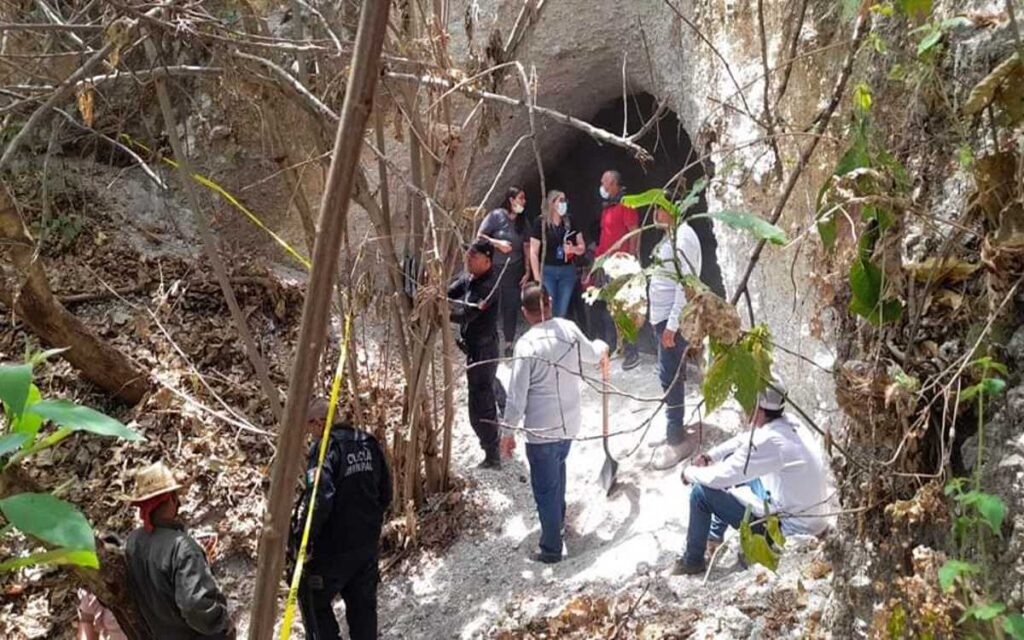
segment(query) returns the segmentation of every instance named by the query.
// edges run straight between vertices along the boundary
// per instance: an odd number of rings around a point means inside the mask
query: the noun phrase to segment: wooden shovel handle
[[[601,367],[602,375],[602,434],[607,439],[609,432],[609,364],[607,358],[602,361]]]

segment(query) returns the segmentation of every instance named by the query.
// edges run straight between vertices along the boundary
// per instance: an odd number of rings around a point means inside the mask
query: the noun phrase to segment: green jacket
[[[125,549],[128,571],[128,579],[136,602],[154,638],[162,640],[194,640],[204,638],[224,638],[231,625],[225,599],[213,579],[203,550],[187,533],[182,525],[157,525],[151,533],[140,527],[129,535]]]

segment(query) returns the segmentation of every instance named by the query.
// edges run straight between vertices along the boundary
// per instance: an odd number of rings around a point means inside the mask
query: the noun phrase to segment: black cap
[[[467,251],[471,251],[485,255],[489,258],[493,258],[493,246],[490,241],[483,239],[477,239],[466,247]]]

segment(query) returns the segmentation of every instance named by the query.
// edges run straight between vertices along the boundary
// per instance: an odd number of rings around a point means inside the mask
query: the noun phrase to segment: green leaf
[[[870,112],[872,104],[872,96],[870,87],[866,83],[862,82],[855,86],[853,94],[853,101],[856,111],[863,116]]]
[[[58,425],[77,431],[87,431],[98,435],[118,437],[127,440],[139,440],[143,437],[119,421],[95,410],[64,400],[43,400],[30,407],[30,411]]]
[[[741,546],[745,559],[750,563],[760,564],[775,572],[778,565],[778,556],[771,548],[764,535],[753,533],[750,523],[750,508],[748,507],[740,527],[740,538]]]
[[[987,370],[991,369],[1005,376],[1009,375],[1009,371],[1005,364],[995,360],[989,356],[985,356],[969,362],[969,366],[979,367],[983,369],[983,373],[987,374]]]
[[[95,542],[92,527],[84,516],[74,505],[46,493],[22,493],[0,500],[0,509],[9,522],[22,532],[46,543],[71,549],[95,550]]]
[[[978,383],[961,390],[959,397],[961,402],[966,402],[971,400],[980,394],[997,395],[1003,391],[1006,386],[1006,382],[999,378],[986,378]]]
[[[1001,535],[1001,529],[1006,513],[1006,505],[1000,498],[994,495],[985,493],[973,491],[963,495],[960,499],[963,504],[972,504],[984,521],[995,534]]]
[[[854,310],[854,301],[861,305],[860,309],[866,309],[868,313],[878,304],[881,294],[882,278],[880,269],[872,263],[861,259],[854,262],[849,275],[849,281],[853,298],[851,302],[851,310]],[[868,314],[857,311],[861,316]]]
[[[1005,617],[1003,624],[1003,630],[1014,640],[1024,640],[1024,615],[1018,614],[1012,614]]]
[[[707,185],[707,181],[703,178],[699,178],[694,184],[683,200],[682,200],[676,204],[681,215],[699,203],[700,195],[705,189]]]
[[[781,529],[780,519],[775,515],[771,515],[767,517],[766,526],[768,535],[775,545],[779,547],[784,547],[786,543],[786,539]]]
[[[938,571],[940,587],[944,593],[951,589],[958,578],[965,575],[972,575],[980,572],[980,567],[975,564],[958,560],[947,560]]]
[[[40,365],[53,356],[69,350],[68,346],[63,348],[55,348],[33,353],[27,358],[28,363],[34,366]]]
[[[635,324],[629,314],[621,310],[615,310],[613,313],[613,319],[623,338],[628,342],[635,342],[638,336],[640,327]]]
[[[25,405],[32,379],[32,366],[28,364],[21,364],[17,365],[0,365],[0,400],[12,416],[20,416],[24,410]]]
[[[23,446],[28,447],[35,438],[43,423],[42,417],[30,411],[24,411],[20,417],[12,418],[10,431],[25,434],[28,438]],[[28,396],[25,404],[26,408],[30,408],[41,400],[41,394],[37,386],[31,383],[29,390]]]
[[[99,561],[95,551],[78,549],[67,549],[63,548],[44,552],[41,552],[24,557],[11,559],[0,563],[0,573],[12,571],[20,568],[42,564],[70,564],[95,569],[99,569]]]
[[[680,216],[680,211],[675,204],[668,200],[663,189],[655,188],[636,194],[624,196],[621,201],[624,206],[635,209],[647,206],[653,205],[666,210],[676,218]]]
[[[986,621],[991,620],[1006,610],[1006,605],[1002,603],[991,603],[989,604],[979,604],[968,607],[965,611],[959,622],[961,623],[971,618],[981,621]]]
[[[0,437],[0,456],[3,456],[20,448],[28,440],[28,436],[23,433],[10,433]]]
[[[708,414],[712,413],[726,401],[733,384],[730,375],[729,351],[715,357],[708,369],[702,386],[702,390],[705,403],[705,409]]]
[[[732,350],[729,360],[729,372],[735,387],[735,397],[748,415],[753,413],[756,407],[758,393],[764,385],[759,374],[759,368],[758,363],[750,353],[740,345]]]
[[[925,54],[937,45],[942,40],[943,32],[938,25],[932,24],[927,31],[925,36],[919,43],[917,49],[917,54],[919,57]]]
[[[710,217],[734,228],[751,232],[755,237],[777,245],[784,245],[787,241],[787,236],[782,229],[753,213],[740,211],[721,211],[694,217]]]
[[[834,215],[829,215],[827,219],[822,219],[818,221],[817,228],[823,244],[826,250],[830,252],[834,250],[837,233],[837,224]]]

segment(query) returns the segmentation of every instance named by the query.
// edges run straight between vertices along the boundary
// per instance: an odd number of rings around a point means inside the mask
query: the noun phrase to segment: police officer
[[[298,592],[299,603],[307,638],[312,640],[341,638],[340,630],[332,608],[334,598],[340,595],[345,603],[346,618],[352,640],[377,639],[378,546],[384,515],[392,500],[391,478],[383,451],[377,441],[371,434],[353,427],[347,420],[334,419],[315,503],[307,560]],[[328,411],[328,400],[315,397],[310,404],[307,418],[310,432],[316,435],[310,449],[305,490],[296,509],[288,549],[292,556],[299,545],[317,463],[320,439]]]
[[[499,354],[497,326],[497,290],[498,278],[492,267],[493,246],[486,239],[480,239],[469,245],[465,255],[466,271],[454,280],[448,290],[448,298],[451,305],[451,320],[459,325],[459,337],[457,343],[467,357],[468,405],[470,422],[486,455],[479,467],[489,469],[500,469],[498,413],[497,403],[504,398],[496,399],[495,386],[500,387],[495,379]]]

